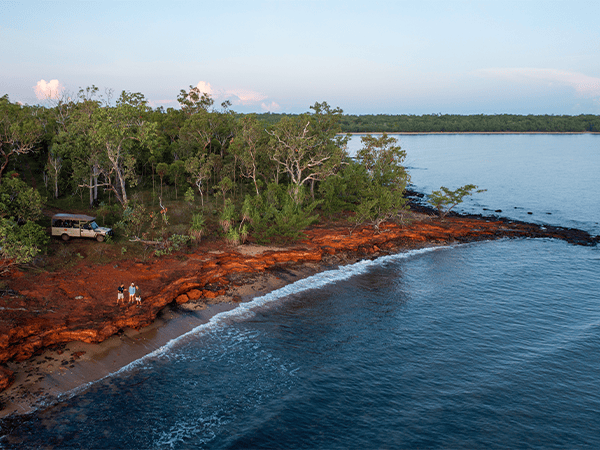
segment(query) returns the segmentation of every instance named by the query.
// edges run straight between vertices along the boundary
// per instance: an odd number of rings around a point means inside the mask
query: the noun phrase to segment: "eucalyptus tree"
[[[207,162],[207,157],[204,155],[195,156],[188,158],[185,162],[185,169],[189,176],[188,181],[196,186],[201,196],[202,207],[204,205],[204,197],[203,193],[206,187],[206,180],[210,178],[211,171],[210,166]]]
[[[236,136],[231,145],[232,152],[236,156],[240,163],[240,170],[241,176],[252,180],[257,195],[260,194],[258,185],[259,177],[262,177],[267,184],[268,181],[266,173],[271,162],[267,153],[269,136],[266,132],[263,125],[258,121],[255,115],[247,115],[238,120]]]
[[[44,131],[38,116],[39,108],[28,106],[23,106],[9,101],[8,95],[0,96],[0,180],[10,161],[14,156],[26,154],[33,151],[42,138]]]
[[[323,180],[328,176],[334,174],[340,167],[346,155],[345,146],[348,138],[337,135],[340,130],[339,121],[342,115],[342,110],[338,108],[332,110],[326,102],[316,104],[310,108],[314,110],[313,114],[308,113],[297,116],[285,116],[267,132],[271,135],[270,144],[272,151],[270,156],[288,176],[292,186],[291,196],[297,204],[301,201],[301,187],[309,183],[314,197],[314,182]]]
[[[113,192],[121,205],[125,207],[129,201],[127,194],[127,185],[136,185],[135,167],[140,145],[152,146],[156,137],[156,124],[147,118],[149,110],[147,102],[142,94],[123,91],[115,105],[101,107],[97,101],[84,101],[77,117],[71,124],[67,139],[70,153],[78,163],[74,174],[79,187],[94,189],[100,187]],[[97,176],[89,179],[83,174],[95,171]]]
[[[184,159],[206,155],[206,163],[211,167],[214,184],[224,175],[220,172],[225,168],[235,177],[236,165],[235,154],[231,162],[229,156],[229,147],[235,135],[235,118],[233,112],[228,109],[231,105],[228,101],[221,103],[221,110],[211,108],[214,102],[208,93],[201,93],[197,88],[191,87],[189,92],[182,90],[178,99],[182,109],[188,117],[181,128],[179,138],[179,158]]]

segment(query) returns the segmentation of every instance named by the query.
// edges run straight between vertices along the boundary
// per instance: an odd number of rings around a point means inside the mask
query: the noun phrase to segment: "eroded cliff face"
[[[405,249],[452,242],[461,242],[509,237],[554,237],[569,240],[570,234],[561,229],[547,229],[536,225],[460,217],[450,217],[442,221],[427,216],[406,225],[383,224],[380,233],[375,233],[372,227],[357,228],[351,235],[347,227],[332,228],[317,227],[307,231],[307,239],[293,246],[273,250],[250,252],[223,245],[220,252],[201,247],[193,253],[166,258],[153,259],[148,262],[125,261],[103,266],[88,266],[84,260],[77,266],[64,271],[34,275],[14,272],[9,282],[10,290],[0,300],[0,363],[25,360],[46,347],[73,341],[98,343],[126,328],[137,329],[149,325],[166,305],[174,302],[180,304],[192,301],[207,301],[226,294],[233,284],[244,284],[244,276],[250,276],[290,264],[327,262],[341,264]],[[133,281],[142,289],[143,305],[117,305],[117,287],[122,283],[127,287]],[[0,391],[12,383],[13,374],[0,366]]]

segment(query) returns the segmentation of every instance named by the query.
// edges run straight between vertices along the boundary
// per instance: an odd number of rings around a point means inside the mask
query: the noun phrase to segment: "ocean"
[[[548,239],[518,239],[482,242],[416,250],[325,271],[227,311],[118,372],[16,420],[0,422],[1,448],[174,448],[234,449],[239,448],[331,449],[372,448],[600,448],[600,249]],[[426,193],[443,185],[452,189],[470,182],[488,190],[465,201],[459,211],[572,227],[600,235],[600,136],[591,135],[399,135],[414,189]],[[356,136],[351,143],[351,151],[361,144]]]

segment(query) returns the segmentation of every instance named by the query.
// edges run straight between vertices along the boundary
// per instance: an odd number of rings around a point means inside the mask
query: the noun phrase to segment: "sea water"
[[[26,417],[1,422],[0,447],[13,448],[308,448],[312,449],[387,448],[600,448],[600,249],[547,239],[521,239],[483,242],[406,252],[327,271],[259,298],[236,310],[226,312],[123,370]],[[399,139],[408,156],[416,189],[476,183],[489,190],[463,207],[477,213],[503,208],[517,217],[521,207],[538,221],[597,231],[598,176],[582,186],[588,168],[599,166],[598,136],[511,136],[482,136],[472,141],[479,153],[466,146],[464,136],[414,136]],[[502,147],[521,145],[520,162],[528,161],[527,151],[546,155],[547,170],[532,171],[526,184],[547,183],[543,194],[532,201],[530,188],[513,197],[506,181],[514,170],[514,159],[502,162],[492,140]],[[544,176],[556,173],[556,159],[548,149],[553,137],[561,142],[563,159],[578,156],[582,174],[577,180],[548,182]],[[493,170],[507,173],[481,180],[446,172],[446,167],[470,167],[461,151],[495,161]],[[571,199],[582,214],[570,215]]]

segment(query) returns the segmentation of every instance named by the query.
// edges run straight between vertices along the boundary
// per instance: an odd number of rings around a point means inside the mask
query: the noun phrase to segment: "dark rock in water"
[[[501,213],[503,211],[500,209],[494,211],[497,213]]]
[[[530,212],[527,212],[527,214],[531,215],[534,213]]]
[[[548,215],[549,215],[553,214],[550,212],[545,213]]]
[[[483,208],[484,211],[488,211],[490,209],[486,208]]]

